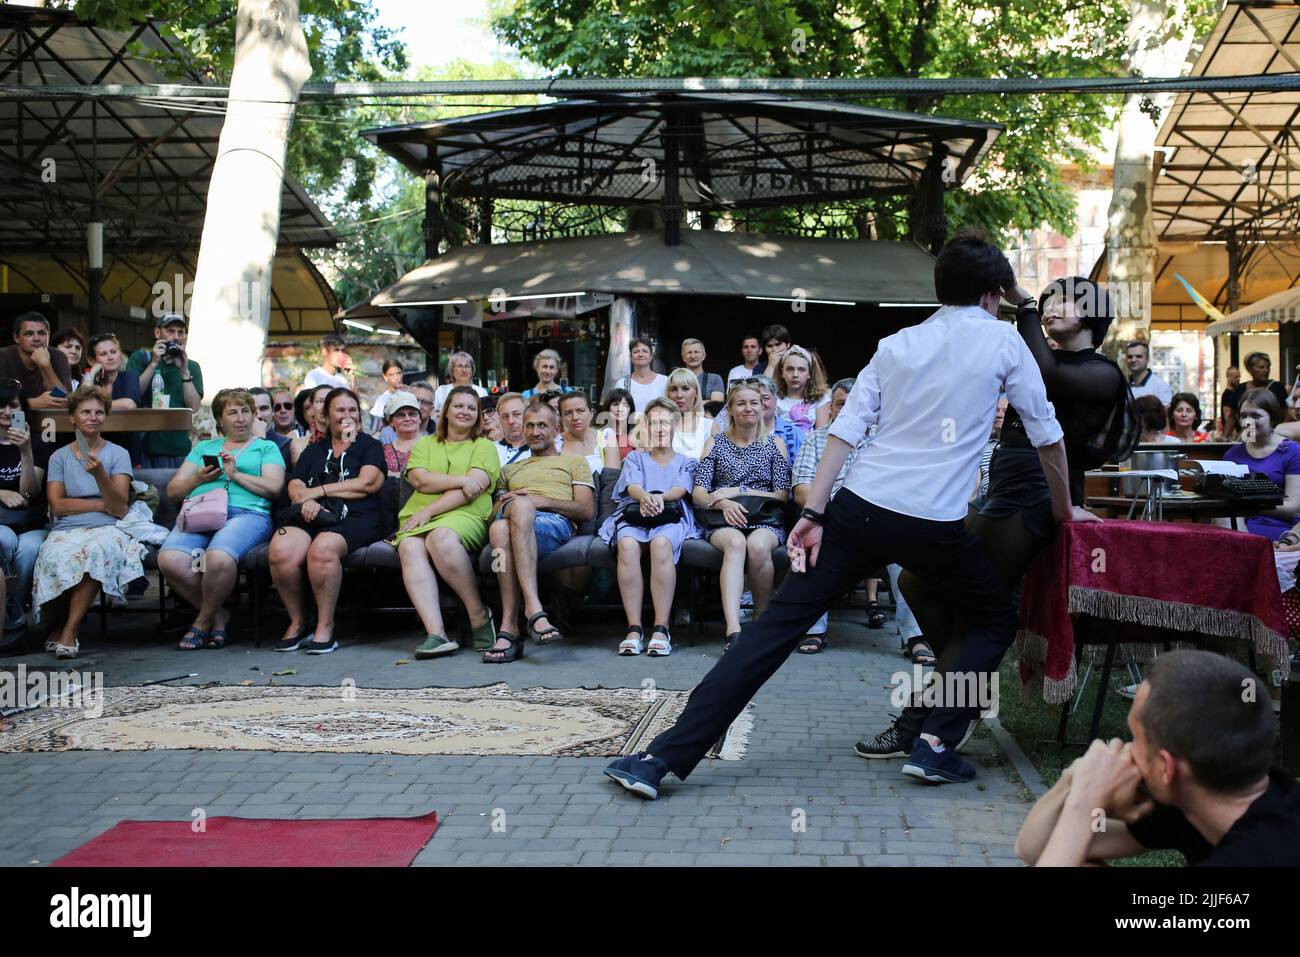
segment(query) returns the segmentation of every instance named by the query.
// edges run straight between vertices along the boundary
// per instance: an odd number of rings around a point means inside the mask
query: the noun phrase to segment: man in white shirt
[[[729,371],[726,384],[727,389],[734,381],[763,374],[763,367],[760,367],[760,357],[764,351],[758,335],[747,335],[742,340],[741,347],[743,363],[734,367]]]
[[[345,340],[337,334],[329,334],[321,338],[322,364],[309,372],[305,378],[303,388],[311,388],[322,385],[346,388],[353,388],[352,379],[353,369]]]
[[[1149,369],[1149,348],[1147,343],[1142,341],[1133,341],[1128,344],[1125,351],[1125,359],[1129,372],[1130,386],[1135,399],[1145,395],[1155,396],[1167,410],[1172,400],[1172,390],[1167,381]]]
[[[497,400],[497,414],[503,438],[494,444],[498,454],[501,468],[527,458],[531,455],[531,451],[524,438],[523,424],[526,402],[520,393],[506,393]]]
[[[872,569],[896,563],[927,581],[939,581],[967,624],[956,661],[949,673],[975,691],[973,702],[950,697],[931,708],[902,773],[932,783],[970,781],[976,773],[956,752],[1015,633],[1017,618],[1011,595],[978,539],[964,528],[967,503],[1002,390],[1019,413],[1038,453],[1052,494],[1052,514],[1058,522],[1097,519],[1070,503],[1063,436],[1035,360],[1013,325],[995,319],[999,298],[1015,288],[1015,277],[1004,255],[976,232],[963,229],[942,251],[935,264],[936,294],[943,306],[926,321],[883,339],[832,426],[806,505],[787,542],[792,569],[762,617],[745,625],[738,639],[693,692],[677,724],[650,743],[648,751],[621,758],[604,771],[620,785],[646,798],[656,798],[661,778],[670,771],[684,780],[801,640],[820,614]],[[856,454],[843,486],[827,506],[831,489],[845,461],[874,425],[877,432]]]

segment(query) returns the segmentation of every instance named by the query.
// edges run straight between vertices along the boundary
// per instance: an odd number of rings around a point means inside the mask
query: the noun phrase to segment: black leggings
[[[1050,539],[1029,526],[1043,524],[1027,520],[1026,512],[1021,511],[1005,516],[994,517],[980,513],[973,506],[968,509],[965,525],[967,531],[980,541],[1004,584],[1012,594],[1018,607],[1020,582],[1030,562]],[[937,657],[935,673],[946,674],[959,656],[960,644],[954,637],[962,634],[961,610],[949,601],[942,582],[926,582],[905,569],[899,577],[900,589],[907,604],[914,614],[925,640],[933,649]],[[926,714],[923,709],[908,707],[904,712],[900,730],[909,735],[918,734]]]

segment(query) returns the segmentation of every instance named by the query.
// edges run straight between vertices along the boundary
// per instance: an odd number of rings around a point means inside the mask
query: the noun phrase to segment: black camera
[[[169,341],[165,346],[164,357],[167,361],[173,361],[181,357],[184,353],[183,347],[177,343]]]

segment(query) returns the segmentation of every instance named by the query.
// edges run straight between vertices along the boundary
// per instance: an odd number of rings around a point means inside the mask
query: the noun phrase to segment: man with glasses
[[[287,469],[291,460],[291,440],[288,436],[280,434],[276,429],[273,417],[273,397],[270,391],[262,387],[253,387],[248,390],[253,397],[255,405],[255,420],[253,424],[252,433],[255,437],[267,439],[275,444],[281,454]],[[290,412],[292,415],[292,402],[290,402]]]
[[[31,410],[66,409],[66,396],[72,391],[70,371],[67,358],[61,350],[48,348],[50,330],[47,318],[38,312],[27,312],[18,316],[13,323],[13,345],[0,350],[0,378],[17,380]],[[52,395],[52,390],[62,390],[63,396]]]
[[[272,418],[273,428],[276,433],[291,440],[300,435],[297,425],[294,412],[294,397],[288,390],[278,389],[272,392]]]

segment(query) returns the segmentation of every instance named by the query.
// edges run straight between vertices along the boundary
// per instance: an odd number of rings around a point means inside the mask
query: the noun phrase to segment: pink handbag
[[[177,521],[177,528],[184,532],[203,533],[214,532],[224,527],[227,518],[228,506],[228,493],[225,488],[212,490],[197,496],[190,496],[185,499],[180,509]]]

